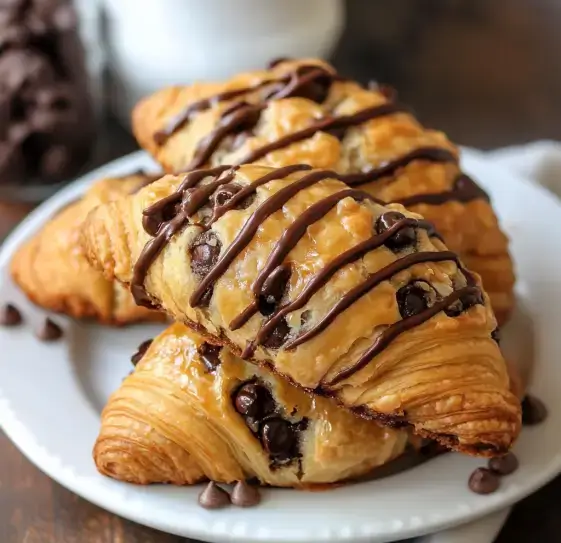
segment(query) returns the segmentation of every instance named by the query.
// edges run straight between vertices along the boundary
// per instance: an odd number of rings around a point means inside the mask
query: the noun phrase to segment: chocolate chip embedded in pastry
[[[88,263],[78,242],[80,226],[89,211],[98,205],[125,196],[155,178],[139,174],[120,178],[105,179],[95,184],[82,199],[67,206],[54,217],[15,254],[11,264],[11,273],[14,280],[33,302],[44,308],[79,318],[94,318],[104,323],[121,324],[141,320],[162,319],[161,315],[136,305],[128,290],[119,283],[107,280]]]
[[[299,163],[309,164],[315,168],[330,168],[343,175],[347,184],[364,190],[386,202],[399,202],[434,223],[450,248],[461,255],[467,265],[481,275],[499,322],[507,320],[514,302],[513,291],[514,277],[507,239],[500,229],[496,217],[484,191],[459,170],[457,150],[443,133],[423,128],[405,107],[380,87],[366,89],[355,82],[342,79],[331,66],[320,61],[307,59],[281,62],[266,70],[241,74],[223,83],[207,83],[165,89],[142,101],[133,113],[133,128],[139,143],[153,155],[168,172],[225,164],[258,163],[278,167]]]
[[[89,259],[109,276],[129,284],[138,303],[159,307],[245,358],[268,365],[300,386],[320,394],[328,394],[365,417],[390,425],[412,425],[419,434],[471,454],[497,454],[507,450],[520,430],[520,403],[510,391],[507,369],[496,341],[491,336],[497,325],[478,277],[464,269],[459,258],[447,249],[430,224],[396,204],[386,208],[366,192],[349,188],[330,171],[312,170],[303,165],[276,169],[252,165],[235,168],[222,167],[162,178],[132,197],[99,207],[90,214],[83,227],[83,240]],[[221,205],[215,205],[212,195],[222,184],[237,184],[243,188]],[[253,200],[249,207],[241,204],[252,194]],[[175,212],[163,214],[171,206]]]
[[[404,451],[407,440],[406,432],[380,427],[375,423],[357,418],[325,398],[314,398],[270,372],[237,358],[226,349],[209,345],[204,339],[180,324],[175,324],[153,341],[134,371],[111,398],[103,412],[101,430],[94,449],[94,459],[99,470],[108,476],[135,483],[157,483],[192,484],[204,478],[227,483],[256,477],[262,484],[289,487],[336,482],[366,474],[374,468],[391,460]],[[215,364],[211,370],[204,356],[210,351]]]

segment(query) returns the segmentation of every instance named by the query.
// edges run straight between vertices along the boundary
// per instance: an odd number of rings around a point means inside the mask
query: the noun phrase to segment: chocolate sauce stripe
[[[346,189],[329,196],[313,204],[288,227],[274,247],[263,268],[258,274],[252,288],[256,300],[262,293],[263,286],[266,280],[296,245],[306,232],[307,228],[321,219],[343,199],[350,197],[357,201],[369,200],[378,203],[382,203],[367,193],[354,189]],[[257,302],[255,301],[231,321],[230,330],[234,331],[244,325],[257,311]]]
[[[331,171],[316,170],[304,176],[294,183],[282,188],[271,196],[256,209],[246,222],[239,233],[207,275],[202,279],[197,288],[190,297],[190,305],[195,308],[200,302],[207,289],[226,271],[228,267],[250,242],[261,224],[271,215],[277,211],[300,191],[315,184],[324,179],[337,177],[335,173]]]
[[[443,251],[439,252],[421,252],[408,255],[388,265],[371,275],[363,282],[353,288],[343,296],[319,322],[314,327],[285,345],[284,348],[287,350],[293,349],[314,337],[324,330],[342,313],[364,295],[384,281],[389,279],[394,275],[416,264],[427,262],[436,262],[450,260],[455,262],[460,265],[458,256],[454,253],[450,251]]]
[[[457,156],[452,152],[444,148],[438,147],[427,146],[417,148],[395,159],[385,163],[378,167],[369,170],[365,172],[357,173],[345,174],[341,176],[341,180],[351,186],[355,186],[371,182],[378,181],[384,178],[394,176],[398,169],[405,167],[414,161],[419,160],[440,163],[453,162],[457,162]]]
[[[197,188],[194,192],[190,194],[188,198],[183,197],[183,213],[188,217],[193,215],[208,202],[213,193],[221,186],[230,182],[235,176],[236,169],[231,169],[231,171],[224,177],[219,176],[216,180],[207,184]]]
[[[245,104],[220,119],[216,127],[202,139],[198,143],[193,157],[190,163],[186,166],[185,170],[192,170],[201,167],[207,162],[223,140],[235,130],[247,123],[263,109],[267,106],[263,104],[252,105],[250,104]]]
[[[275,141],[254,150],[240,160],[236,162],[237,165],[254,162],[272,152],[286,147],[290,145],[311,137],[318,131],[326,131],[339,129],[363,123],[377,118],[395,113],[407,111],[405,107],[398,104],[388,102],[383,104],[364,109],[354,114],[325,118],[305,128],[287,135]]]
[[[169,240],[184,227],[188,218],[180,211],[172,220],[164,223],[161,221],[154,236],[144,247],[134,266],[131,284],[131,291],[137,305],[153,308],[153,304],[144,287],[144,283],[148,270]],[[215,168],[195,171],[187,174],[182,182],[173,194],[157,202],[143,211],[142,224],[149,235],[152,229],[148,227],[152,218],[161,214],[166,205],[175,201],[171,196],[177,199],[177,194],[181,198],[182,193],[186,190],[195,186],[207,176],[218,176],[231,167],[225,166],[220,166]]]
[[[464,295],[477,294],[479,291],[478,287],[466,286],[452,293],[443,300],[437,303],[418,314],[399,321],[391,325],[380,334],[372,346],[366,350],[354,365],[339,372],[331,379],[327,386],[333,386],[348,378],[365,367],[372,359],[382,351],[395,339],[403,333],[411,329],[424,323],[448,307]]]
[[[456,178],[452,190],[435,193],[431,193],[419,194],[393,201],[392,203],[398,203],[406,207],[420,204],[439,205],[452,201],[456,201],[464,203],[479,199],[483,199],[489,201],[489,197],[487,193],[465,174],[461,174]],[[458,180],[462,180],[462,184],[459,184]]]
[[[190,121],[193,115],[211,108],[219,103],[250,94],[271,85],[284,85],[286,86],[271,94],[267,99],[279,99],[288,97],[300,87],[320,77],[328,77],[335,80],[336,75],[319,66],[313,65],[302,65],[297,67],[295,71],[286,74],[278,78],[266,79],[254,85],[226,91],[201,99],[190,104],[185,109],[170,120],[165,128],[155,133],[153,137],[154,141],[157,145],[162,145],[177,131]],[[306,70],[312,70],[306,74]]]
[[[257,188],[269,182],[280,179],[299,171],[312,170],[311,166],[304,164],[297,164],[277,169],[265,175],[242,188],[239,192],[234,195],[228,202],[221,206],[215,208],[210,224],[215,222],[227,212],[233,209],[249,196],[256,192]]]
[[[404,218],[381,234],[375,235],[341,254],[330,262],[318,273],[310,279],[297,297],[271,315],[258,333],[255,342],[257,346],[267,339],[282,318],[292,312],[304,307],[318,290],[322,287],[343,267],[354,262],[369,252],[381,246],[391,237],[399,231],[406,227],[420,227],[428,230],[432,229],[432,225],[426,221],[409,218]]]

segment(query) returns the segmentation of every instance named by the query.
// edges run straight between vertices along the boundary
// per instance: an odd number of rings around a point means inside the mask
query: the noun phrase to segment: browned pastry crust
[[[103,412],[101,430],[94,449],[94,459],[100,472],[118,479],[141,484],[156,483],[191,484],[206,478],[219,482],[229,483],[255,477],[263,484],[290,487],[339,482],[364,475],[402,453],[407,442],[406,432],[380,427],[374,423],[355,417],[325,398],[314,398],[271,373],[237,358],[225,349],[212,348],[199,336],[180,324],[175,324],[154,340],[136,368],[113,395]],[[251,416],[244,416],[236,406],[236,398],[244,394],[248,390],[245,397]]]
[[[120,178],[104,179],[93,185],[82,199],[67,206],[54,217],[15,254],[11,264],[11,276],[31,301],[44,308],[78,318],[93,318],[105,324],[125,324],[130,322],[148,320],[162,320],[162,316],[156,312],[137,306],[126,288],[117,282],[107,280],[87,262],[79,242],[80,227],[88,212],[96,206],[124,196],[153,180],[153,176],[137,174]]]
[[[331,66],[317,60],[305,59],[278,63],[270,69],[240,74],[224,83],[199,83],[191,86],[166,88],[142,101],[133,112],[133,128],[139,143],[153,155],[169,173],[198,167],[253,162],[278,167],[300,163],[309,164],[316,168],[329,168],[348,176],[347,180],[386,202],[399,201],[435,224],[450,248],[460,254],[468,266],[480,274],[500,324],[506,320],[513,307],[514,272],[508,249],[508,242],[484,193],[467,176],[462,176],[458,164],[458,152],[443,133],[423,128],[410,113],[382,88],[365,89],[358,84],[338,77]],[[315,129],[295,140],[295,135],[315,125]],[[352,121],[344,116],[356,116]],[[365,177],[365,172],[377,173]]]
[[[131,285],[139,303],[151,300],[175,318],[194,327],[243,357],[267,366],[305,389],[330,396],[359,414],[389,425],[411,425],[418,434],[471,454],[490,455],[505,452],[520,431],[520,404],[511,392],[505,362],[492,336],[497,324],[476,275],[466,271],[425,222],[396,203],[386,208],[363,192],[349,189],[330,172],[291,167],[276,170],[259,166],[243,166],[238,169],[221,168],[178,176],[166,176],[133,196],[93,210],[83,227],[83,241],[89,259],[109,277]]]

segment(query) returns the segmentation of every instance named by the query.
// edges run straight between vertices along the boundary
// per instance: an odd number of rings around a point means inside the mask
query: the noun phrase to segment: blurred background
[[[365,82],[374,79],[397,87],[401,101],[410,104],[425,125],[446,131],[456,143],[487,149],[544,139],[561,139],[561,69],[559,65],[561,2],[554,0],[345,0],[285,0],[281,1],[241,0],[0,0],[0,238],[37,203],[80,173],[136,149],[126,121],[135,100],[165,84],[188,83],[194,79],[226,77],[242,69],[261,68],[270,58],[282,55],[323,55],[329,57],[342,74]],[[27,533],[25,541],[110,541],[98,538],[99,532],[117,534],[112,541],[153,541],[151,531],[123,521],[70,494],[30,465],[0,433],[0,517],[0,524],[11,522],[18,533]],[[561,484],[558,480],[521,504],[498,541],[558,541],[561,527],[555,504],[561,500]],[[177,541],[164,536],[156,541]]]

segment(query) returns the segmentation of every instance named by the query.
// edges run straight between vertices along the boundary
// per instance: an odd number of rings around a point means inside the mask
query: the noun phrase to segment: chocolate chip
[[[37,332],[37,337],[41,340],[47,342],[55,341],[59,339],[63,336],[63,332],[61,328],[54,322],[50,318],[46,318],[43,325]]]
[[[491,458],[488,463],[488,466],[490,470],[498,475],[508,475],[512,473],[518,469],[519,463],[517,457],[513,453],[509,453],[504,456]]]
[[[296,444],[296,437],[293,429],[290,423],[280,418],[274,418],[264,422],[261,427],[261,441],[263,446],[275,462],[283,462],[289,460],[293,457]]]
[[[491,336],[492,339],[499,344],[500,344],[501,337],[500,334],[500,329],[497,327],[496,329],[492,331]]]
[[[263,284],[258,300],[258,305],[260,313],[265,316],[271,315],[274,311],[284,295],[291,273],[291,267],[287,264],[283,264],[283,265],[276,267],[267,278]]]
[[[221,244],[215,233],[209,230],[198,235],[193,242],[190,250],[191,258],[191,268],[194,274],[201,278],[205,277],[215,265],[218,260],[221,248]]]
[[[131,363],[135,366],[139,363],[152,343],[153,341],[152,339],[148,339],[141,343],[138,348],[136,353],[131,357]]]
[[[20,311],[13,305],[8,303],[2,309],[0,316],[0,325],[8,327],[16,326],[22,323],[23,319]]]
[[[275,402],[269,390],[265,387],[254,382],[250,382],[242,385],[236,393],[234,402],[237,412],[248,417],[256,419],[261,419],[265,416],[274,412],[275,408]]]
[[[265,341],[264,340],[263,346],[267,348],[273,349],[277,349],[281,347],[285,342],[290,332],[290,329],[285,319],[282,319],[276,326],[273,331]]]
[[[385,246],[393,250],[400,250],[412,244],[416,241],[416,233],[414,228],[410,226],[405,226],[399,230],[385,242]],[[379,217],[376,222],[376,231],[378,234],[382,234],[396,224],[406,218],[403,214],[396,211],[388,211]]]
[[[240,185],[233,183],[229,183],[220,186],[214,193],[212,197],[212,200],[215,206],[222,206],[228,202],[232,197],[242,189]]]
[[[211,372],[215,371],[220,364],[220,360],[219,355],[221,350],[221,346],[211,344],[205,342],[200,346],[198,350],[202,360],[206,368],[207,372]]]
[[[522,401],[521,405],[522,407],[522,423],[525,425],[530,426],[539,424],[547,418],[548,412],[544,403],[536,397],[527,394]]]
[[[489,494],[495,492],[498,488],[500,484],[500,480],[498,476],[490,470],[486,468],[477,468],[470,476],[468,484],[469,488],[474,492],[480,494]]]
[[[251,507],[259,504],[261,500],[260,490],[255,486],[247,484],[245,481],[239,481],[235,486],[231,494],[231,503],[236,506],[241,507]]]
[[[210,481],[199,495],[198,502],[201,507],[208,509],[216,509],[225,507],[230,504],[230,496],[227,491],[218,486],[214,481]]]
[[[428,292],[419,286],[419,282],[408,284],[397,291],[396,296],[400,313],[403,318],[411,317],[420,313],[428,308]]]
[[[482,295],[479,291],[478,293],[472,293],[466,294],[459,299],[454,302],[454,303],[444,310],[446,314],[450,317],[456,317],[474,305],[483,303],[483,299]]]

